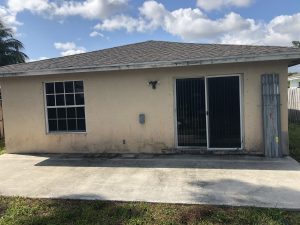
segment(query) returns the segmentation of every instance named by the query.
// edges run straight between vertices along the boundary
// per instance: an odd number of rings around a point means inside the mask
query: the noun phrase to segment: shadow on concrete
[[[200,191],[191,192],[191,200],[193,201],[217,205],[253,206],[258,207],[285,208],[297,210],[300,210],[300,191],[291,188],[283,187],[278,182],[278,186],[270,185],[271,186],[263,185],[258,185],[251,183],[234,179],[222,179],[214,181],[193,181],[188,184],[192,186],[197,188],[195,189]]]
[[[72,167],[116,167],[139,168],[188,168],[211,169],[221,169],[256,170],[273,170],[296,171],[300,171],[300,164],[291,158],[289,157],[278,159],[270,159],[262,157],[240,156],[210,156],[184,155],[120,155],[113,157],[74,157],[62,155],[46,155],[47,159],[34,165],[37,166]]]
[[[103,196],[98,194],[86,193],[82,193],[80,194],[63,195],[61,195],[52,199],[57,199],[74,200],[93,200],[110,201]]]

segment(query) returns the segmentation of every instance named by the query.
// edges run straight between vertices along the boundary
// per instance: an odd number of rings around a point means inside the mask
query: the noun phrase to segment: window
[[[46,105],[47,118],[48,126],[48,132],[82,132],[86,131],[85,113],[84,90],[83,81],[67,81],[63,82],[50,82],[45,83]]]

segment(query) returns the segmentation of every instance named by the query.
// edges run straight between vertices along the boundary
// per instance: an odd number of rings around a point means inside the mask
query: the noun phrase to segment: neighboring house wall
[[[289,88],[288,91],[288,110],[289,122],[292,123],[300,123],[300,88]]]
[[[245,63],[171,68],[121,71],[78,74],[7,78],[0,80],[3,91],[3,102],[7,151],[11,153],[32,153],[36,152],[59,153],[78,153],[113,152],[126,153],[130,152],[161,153],[163,149],[170,149],[175,147],[174,94],[174,78],[182,78],[199,77],[209,75],[243,74],[243,118],[245,141],[245,149],[250,152],[258,151],[263,152],[263,131],[261,95],[261,74],[268,73],[280,73],[281,111],[282,123],[281,121],[283,148],[287,154],[288,142],[287,76],[287,64],[280,62],[263,63]],[[46,134],[46,129],[43,88],[43,82],[58,81],[64,80],[84,80],[87,133]],[[147,83],[150,80],[160,80],[157,89],[153,90]],[[139,113],[145,113],[147,122],[143,125],[139,124],[138,117]],[[125,139],[127,144],[122,144]]]
[[[3,139],[4,137],[4,126],[3,115],[2,102],[2,98],[0,98],[0,139]]]
[[[294,79],[296,80],[291,80],[290,83],[290,88],[300,88],[300,79]]]

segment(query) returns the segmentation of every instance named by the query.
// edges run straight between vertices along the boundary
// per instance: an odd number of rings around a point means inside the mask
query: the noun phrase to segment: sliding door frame
[[[173,80],[173,97],[174,105],[173,109],[174,121],[174,126],[175,130],[174,135],[175,144],[175,148],[182,149],[193,149],[197,150],[202,149],[200,150],[205,150],[207,149],[207,145],[205,146],[182,146],[178,145],[178,136],[177,115],[177,89],[176,82],[177,80],[190,79],[203,79],[204,81],[205,93],[206,91],[205,76],[191,76],[187,77],[181,76],[183,77],[174,77]],[[205,94],[206,96],[206,93]]]
[[[243,120],[243,107],[242,82],[242,75],[240,74],[233,74],[229,75],[224,75],[210,76],[206,76],[205,79],[205,89],[206,109],[206,122],[207,150],[240,150],[244,148],[243,141],[244,137]],[[209,114],[209,108],[208,85],[208,79],[213,78],[219,78],[234,77],[238,77],[239,79],[239,90],[240,116],[240,140],[241,144],[239,147],[235,148],[215,148],[210,147],[210,128],[209,119],[210,121]]]

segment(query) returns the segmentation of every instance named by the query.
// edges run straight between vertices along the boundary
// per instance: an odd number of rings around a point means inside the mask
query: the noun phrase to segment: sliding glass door
[[[205,81],[204,77],[199,79],[176,79],[176,91],[177,113],[177,134],[178,146],[185,146],[192,147],[196,146],[203,147],[207,146],[206,127],[206,121],[205,98]]]
[[[236,75],[237,76],[226,76],[199,78],[187,79],[176,79],[176,113],[177,119],[176,123],[177,127],[177,145],[180,147],[206,147],[209,149],[234,149],[241,148],[241,97],[240,76]]]
[[[208,77],[206,82],[207,88],[207,107],[208,129],[208,148],[241,148],[241,132],[240,99],[240,76],[230,76],[228,77]]]

